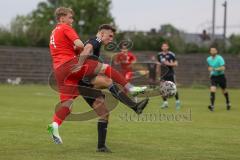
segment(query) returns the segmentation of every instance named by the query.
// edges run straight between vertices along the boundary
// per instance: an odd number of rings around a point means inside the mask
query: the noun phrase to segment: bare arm
[[[208,71],[211,71],[209,72],[214,71],[224,71],[225,70],[225,66],[217,67],[219,68],[214,68],[209,66],[208,69]]]
[[[78,64],[74,65],[72,69],[72,72],[76,72],[80,70],[84,62],[91,53],[91,52],[93,48],[94,47],[90,44],[87,44],[84,48],[80,55],[78,59]]]
[[[174,61],[168,62],[169,61],[164,61],[164,64],[168,66],[174,67],[178,66],[178,61]]]
[[[80,39],[76,39],[74,42],[75,47],[78,48],[82,48],[83,49],[84,48],[84,44],[83,43]]]
[[[76,39],[74,42],[74,49],[77,55],[81,53],[84,48],[84,44],[83,43],[80,39]]]
[[[78,63],[81,65],[83,64],[86,58],[90,55],[93,48],[94,47],[90,44],[88,44],[84,47],[83,51],[82,51],[80,56],[79,57]]]
[[[216,68],[213,70],[218,71],[224,71],[225,70],[225,66],[221,66],[221,67]]]
[[[214,69],[213,68],[209,66],[208,69],[209,73],[210,72]]]

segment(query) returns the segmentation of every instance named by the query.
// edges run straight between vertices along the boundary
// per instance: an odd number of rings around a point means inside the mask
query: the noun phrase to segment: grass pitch
[[[161,97],[152,97],[148,106],[142,116],[138,117],[131,111],[123,105],[119,105],[111,113],[110,121],[108,131],[107,143],[114,153],[109,154],[99,153],[95,153],[97,138],[96,118],[90,121],[74,122],[64,122],[60,129],[60,133],[63,139],[64,145],[57,145],[53,144],[46,130],[47,125],[51,120],[52,115],[54,111],[54,106],[58,101],[57,93],[51,90],[48,86],[30,85],[17,86],[1,85],[0,90],[0,160],[6,159],[7,160],[44,160],[48,159],[55,160],[144,160],[148,159],[153,160],[240,160],[240,127],[239,90],[229,90],[232,107],[232,111],[226,111],[224,98],[219,91],[216,96],[216,108],[215,112],[209,112],[207,106],[209,103],[209,93],[207,89],[192,89],[180,88],[179,90],[182,107],[180,111],[175,111],[174,99],[170,99],[170,108],[163,110],[159,108],[162,102]],[[74,110],[81,111],[88,109],[86,103],[79,99],[74,106]]]

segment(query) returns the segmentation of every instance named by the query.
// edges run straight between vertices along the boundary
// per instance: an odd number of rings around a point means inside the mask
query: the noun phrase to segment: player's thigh
[[[210,86],[210,91],[212,92],[216,92],[216,86]]]
[[[212,92],[216,92],[216,90],[218,83],[217,77],[213,76],[211,76],[210,81],[210,91]]]
[[[111,79],[107,77],[102,75],[99,75],[95,77],[91,82],[92,85],[93,83],[94,87],[94,88],[101,89],[103,89],[109,87],[113,82]]]
[[[224,94],[226,91],[227,85],[227,81],[225,77],[226,76],[223,76],[219,78],[219,85],[223,92]]]

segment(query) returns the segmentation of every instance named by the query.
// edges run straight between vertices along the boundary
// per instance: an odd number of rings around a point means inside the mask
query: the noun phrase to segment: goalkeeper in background
[[[211,83],[210,92],[210,100],[211,104],[207,107],[210,111],[214,111],[214,105],[215,99],[216,87],[219,85],[222,90],[223,95],[225,96],[226,102],[226,106],[227,110],[230,110],[231,106],[230,104],[228,91],[226,89],[227,85],[226,84],[226,80],[224,72],[225,70],[225,62],[222,56],[220,55],[218,55],[218,51],[217,48],[212,46],[210,49],[210,55],[207,59],[208,66],[208,70],[210,73],[210,79]]]

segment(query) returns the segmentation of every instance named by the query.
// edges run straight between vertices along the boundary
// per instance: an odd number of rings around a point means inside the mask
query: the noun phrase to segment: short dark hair
[[[103,24],[99,26],[98,31],[105,30],[103,29],[107,30],[111,30],[114,34],[116,32],[116,28],[109,24]]]

